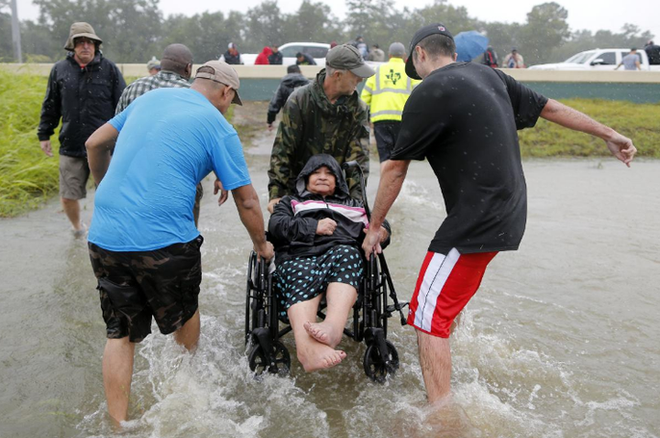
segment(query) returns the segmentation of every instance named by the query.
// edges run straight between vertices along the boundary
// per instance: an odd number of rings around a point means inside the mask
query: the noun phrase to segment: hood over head
[[[295,187],[296,191],[299,196],[305,196],[311,194],[306,188],[306,185],[309,175],[319,168],[325,166],[329,168],[336,178],[336,183],[335,192],[332,196],[338,198],[345,198],[349,197],[349,193],[348,186],[344,177],[341,167],[333,156],[326,154],[317,154],[310,158],[298,176]]]

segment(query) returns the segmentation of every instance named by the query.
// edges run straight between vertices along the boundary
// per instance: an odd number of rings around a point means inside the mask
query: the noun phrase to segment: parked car
[[[291,65],[296,63],[296,59],[295,55],[299,52],[309,54],[319,66],[325,66],[325,57],[331,45],[325,43],[305,42],[291,42],[278,47],[283,56],[283,65]],[[258,54],[241,54],[241,60],[244,65],[254,65],[257,55]],[[219,60],[224,60],[222,55]]]
[[[529,67],[532,70],[572,70],[576,71],[583,70],[589,71],[598,70],[610,71],[617,67],[621,61],[623,57],[630,53],[630,49],[622,48],[616,49],[598,49],[581,52],[560,63],[542,64]],[[646,52],[642,49],[638,49],[637,54],[640,59],[641,70],[655,70],[660,71],[660,65],[656,65],[650,66]]]

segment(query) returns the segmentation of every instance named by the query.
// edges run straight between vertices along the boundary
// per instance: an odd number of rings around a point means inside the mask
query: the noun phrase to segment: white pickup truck
[[[624,56],[630,53],[630,49],[597,49],[581,52],[560,63],[533,65],[528,68],[532,70],[584,70],[588,71],[599,70],[614,70],[619,64]],[[646,52],[642,49],[638,49],[636,52],[640,59],[640,66],[642,70],[647,70],[660,71],[660,65],[649,65],[649,61]],[[620,70],[624,69],[621,66]]]

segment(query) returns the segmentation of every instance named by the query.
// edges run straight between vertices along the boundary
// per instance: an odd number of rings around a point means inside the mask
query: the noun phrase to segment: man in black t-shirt
[[[539,116],[566,127],[601,137],[614,156],[629,166],[636,151],[631,140],[579,112],[530,90],[499,70],[473,63],[456,63],[454,38],[444,25],[438,23],[421,28],[412,39],[406,72],[413,79],[425,79],[413,91],[404,109],[400,132],[390,159],[383,164],[381,178],[368,232],[363,245],[366,254],[380,252],[378,232],[386,215],[399,193],[411,160],[427,159],[438,179],[444,198],[447,216],[432,240],[422,266],[411,302],[408,323],[416,328],[421,365],[429,403],[434,403],[450,395],[451,358],[448,339],[454,319],[476,292],[489,262],[499,251],[516,250],[522,238],[526,220],[526,186],[520,157],[517,130],[534,126]]]

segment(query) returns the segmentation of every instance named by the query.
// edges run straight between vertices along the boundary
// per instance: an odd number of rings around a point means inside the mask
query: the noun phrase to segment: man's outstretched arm
[[[620,134],[611,128],[604,125],[592,119],[588,116],[553,99],[549,99],[540,115],[545,119],[570,129],[587,133],[603,139],[611,153],[618,159],[629,167],[637,150],[630,139]]]
[[[241,221],[248,232],[252,241],[255,252],[261,257],[267,260],[273,259],[274,255],[273,245],[266,240],[263,218],[258,196],[252,185],[250,184],[231,190]]]

